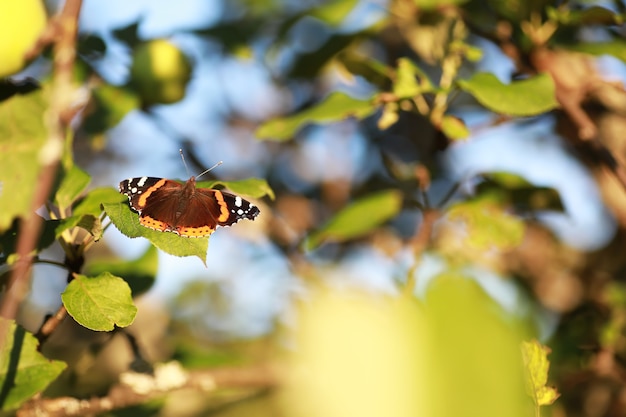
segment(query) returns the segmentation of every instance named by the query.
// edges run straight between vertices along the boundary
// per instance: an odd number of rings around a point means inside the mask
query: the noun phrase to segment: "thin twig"
[[[47,316],[42,325],[38,331],[35,336],[39,342],[38,348],[41,349],[44,343],[65,318],[67,315],[67,311],[64,305],[61,305],[57,311],[54,315]]]
[[[413,264],[407,274],[407,280],[404,289],[404,294],[407,296],[412,297],[414,293],[417,282],[417,278],[415,272],[421,260],[423,253],[429,246],[435,221],[439,218],[440,212],[436,210],[425,210],[423,213],[423,218],[422,223],[420,226],[411,242],[414,259]]]

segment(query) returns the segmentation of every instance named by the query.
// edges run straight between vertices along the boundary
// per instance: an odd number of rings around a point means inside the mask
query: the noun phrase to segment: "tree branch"
[[[120,382],[112,387],[107,395],[103,397],[96,397],[86,400],[69,397],[47,398],[39,398],[26,403],[17,413],[17,417],[34,417],[44,415],[51,417],[65,417],[89,415],[94,415],[144,403],[180,389],[194,389],[202,393],[211,394],[223,388],[251,390],[267,389],[277,386],[278,382],[277,373],[268,366],[261,366],[246,368],[227,368],[186,372],[176,361],[156,366],[154,376],[140,373],[130,372],[125,373],[120,376]]]

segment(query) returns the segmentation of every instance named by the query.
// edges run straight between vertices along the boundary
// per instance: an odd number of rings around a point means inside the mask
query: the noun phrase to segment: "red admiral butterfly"
[[[172,232],[184,237],[205,237],[214,232],[217,226],[229,226],[243,219],[254,220],[260,211],[255,205],[235,195],[214,189],[196,187],[196,177],[192,176],[184,185],[175,181],[161,178],[149,177],[132,178],[120,182],[119,191],[129,198],[131,208],[139,214],[140,225],[159,231]]]

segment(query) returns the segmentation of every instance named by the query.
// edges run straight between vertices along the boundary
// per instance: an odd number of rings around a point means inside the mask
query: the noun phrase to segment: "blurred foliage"
[[[66,272],[65,291],[54,295],[59,311],[23,299],[19,315],[0,321],[0,406],[10,414],[53,408],[52,401],[99,397],[113,408],[87,410],[85,414],[131,415],[296,416],[541,416],[625,416],[626,313],[625,262],[626,147],[623,136],[626,95],[622,85],[607,79],[596,57],[608,55],[624,61],[626,45],[623,38],[624,6],[621,2],[481,1],[392,0],[386,3],[349,0],[298,2],[223,1],[220,17],[200,28],[172,29],[171,38],[144,39],[144,17],[126,20],[126,25],[89,33],[79,25],[76,62],[70,72],[74,90],[61,92],[54,88],[59,69],[46,64],[59,50],[35,50],[34,78],[7,78],[0,82],[0,283],[7,290],[12,272],[26,260],[17,255],[29,228],[22,221],[36,210],[44,225],[28,249],[36,268],[50,264]],[[160,273],[158,251],[206,261],[210,237],[192,239],[143,227],[125,198],[113,188],[92,186],[91,164],[112,165],[113,142],[129,132],[138,118],[154,126],[187,154],[193,165],[203,165],[201,146],[221,144],[242,156],[256,177],[229,181],[214,177],[197,186],[224,188],[255,201],[262,213],[254,223],[223,232],[237,234],[236,257],[208,267],[206,276],[186,284],[170,301],[169,312],[151,310],[143,301]],[[440,156],[478,133],[502,125],[533,125],[547,119],[557,121],[538,134],[558,135],[570,155],[586,165],[617,224],[614,238],[603,247],[586,252],[559,238],[542,219],[573,214],[559,188],[531,181],[532,176],[502,162],[494,172],[473,172],[466,178],[453,178]],[[244,335],[242,329],[255,315],[228,321],[254,301],[233,301],[250,276],[261,283],[267,270],[277,274],[283,264],[290,279],[283,306],[272,306],[271,331]],[[244,91],[244,105],[231,92],[249,86],[227,72],[219,82],[223,96],[199,99],[195,86],[219,65],[259,70],[266,84],[261,91]],[[121,259],[108,252],[107,228],[150,245],[135,260]],[[190,114],[200,106],[203,117],[213,110],[219,117],[220,139],[189,137],[199,121]],[[174,360],[180,364],[178,385],[167,385],[152,364]],[[56,152],[63,153],[50,189],[39,190],[42,169]],[[52,148],[53,112],[62,106],[63,149]],[[112,80],[110,67],[127,69],[126,78]],[[153,144],[146,138],[142,158],[150,158]],[[166,113],[178,109],[179,120],[167,120]],[[482,125],[475,124],[472,114],[481,114]],[[73,415],[68,405],[59,415]],[[533,160],[546,163],[540,152]]]

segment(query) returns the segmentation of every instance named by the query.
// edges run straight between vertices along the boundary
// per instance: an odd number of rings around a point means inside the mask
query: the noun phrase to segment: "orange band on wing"
[[[166,179],[162,179],[147,189],[141,196],[138,201],[138,206],[142,208],[145,207],[147,198],[155,191],[159,188],[163,186],[167,180]]]
[[[213,190],[220,209],[220,214],[218,218],[217,219],[218,222],[224,222],[229,219],[230,214],[228,209],[228,205],[225,202],[223,194],[218,190]]]
[[[141,216],[139,220],[140,220],[140,224],[151,229],[152,229],[160,231],[165,231],[168,229],[168,225],[165,223],[154,219],[148,216]]]
[[[209,236],[211,234],[216,230],[208,226],[204,226],[202,227],[179,227],[177,232],[180,236],[187,237],[195,237],[197,238]]]

